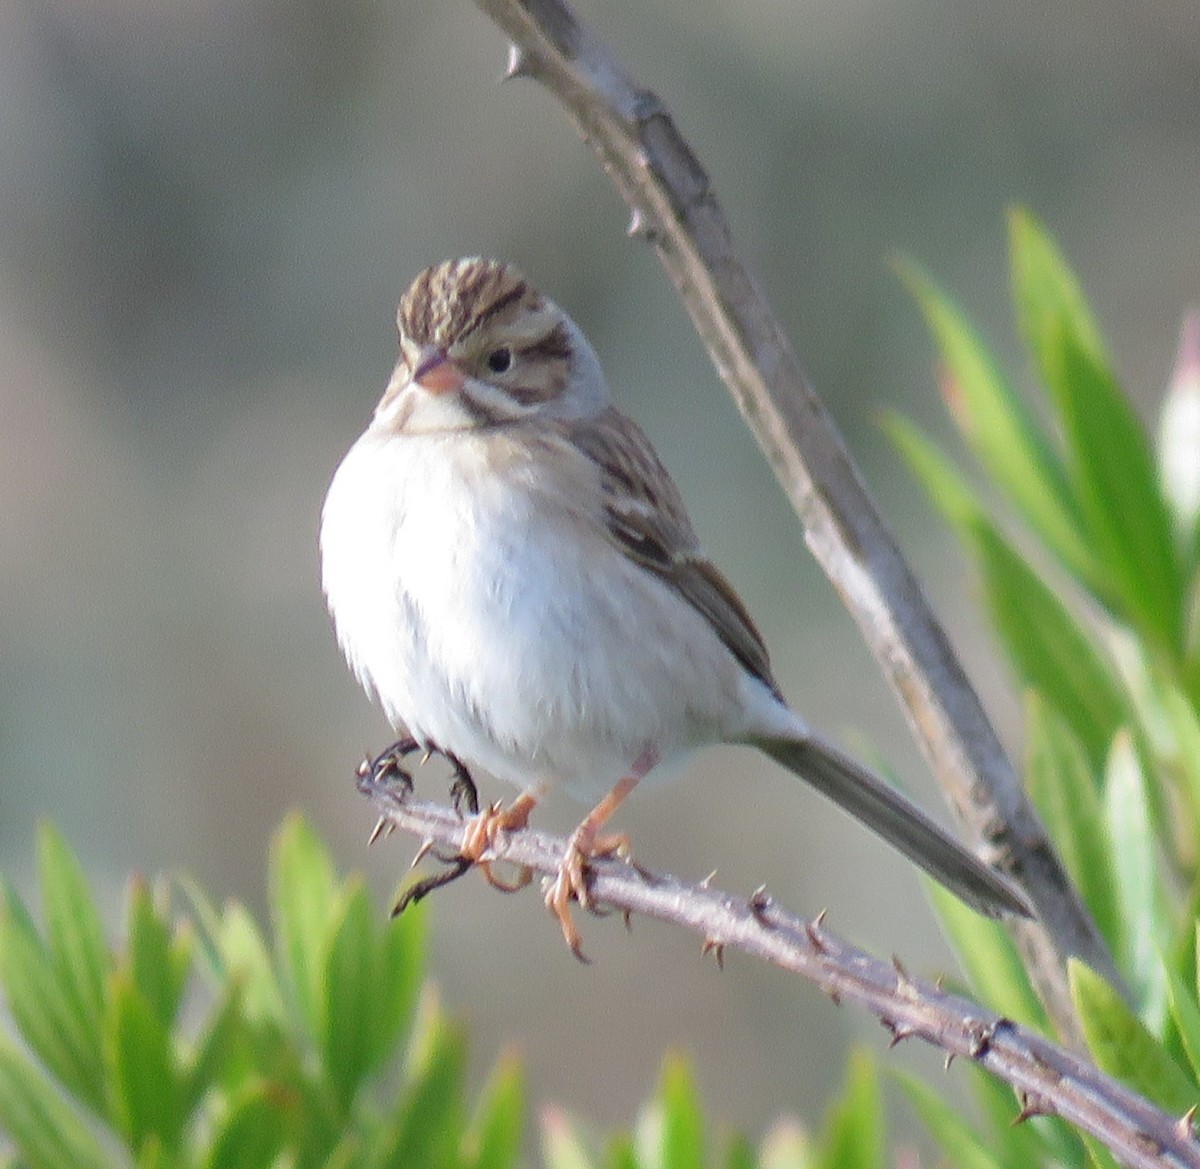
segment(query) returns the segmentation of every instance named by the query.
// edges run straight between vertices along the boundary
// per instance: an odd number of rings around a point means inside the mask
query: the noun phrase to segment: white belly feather
[[[738,734],[726,724],[730,713],[743,708],[747,677],[701,616],[649,572],[626,559],[595,526],[574,513],[554,481],[496,436],[381,435],[368,431],[346,456],[331,485],[322,520],[323,585],[341,646],[360,681],[378,700],[391,722],[512,784],[564,784],[585,798],[596,799],[622,776],[645,747],[655,746],[665,761],[693,746]]]

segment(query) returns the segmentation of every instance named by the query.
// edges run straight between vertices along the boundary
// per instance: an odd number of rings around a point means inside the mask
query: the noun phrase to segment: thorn
[[[659,236],[659,232],[644,213],[640,207],[634,207],[631,213],[629,221],[625,232],[629,238],[640,238],[647,242],[653,243]]]
[[[652,885],[658,884],[658,880],[655,874],[649,869],[639,863],[631,854],[623,858],[630,867],[634,869],[645,883]]]
[[[356,777],[365,779],[371,776],[373,771],[373,761],[370,755],[366,753],[356,769]]]
[[[426,856],[432,851],[435,846],[435,841],[431,838],[427,838],[422,843],[419,848],[410,865],[410,870],[415,869]]]
[[[892,958],[892,964],[897,976],[897,993],[911,999],[917,996],[917,988],[911,976],[899,957],[893,953]]]
[[[1020,1110],[1010,1123],[1010,1127],[1016,1127],[1035,1117],[1050,1114],[1051,1110],[1046,1101],[1041,1097],[1033,1093],[1024,1092],[1019,1095]]]
[[[434,753],[433,748],[426,748],[421,757],[418,764],[418,767],[423,767],[432,757]]]
[[[944,973],[939,973],[936,978],[934,984],[936,990],[940,992],[944,990],[944,985],[945,977]]]
[[[621,912],[624,925],[627,932],[631,934],[632,932],[632,911],[628,908],[623,908]]]
[[[835,986],[830,985],[829,987],[823,988],[834,1006],[840,1007],[841,1003],[841,997],[840,993]]]
[[[717,869],[714,869],[698,884],[701,889],[707,890],[711,887],[711,883],[715,878],[717,874]]]
[[[1194,1122],[1198,1106],[1194,1104],[1176,1121],[1175,1130],[1180,1140],[1194,1140],[1196,1135]]]
[[[382,835],[391,835],[387,830],[391,823],[387,817],[381,815],[378,819],[369,837],[367,844],[368,847],[373,846]]]
[[[714,956],[719,969],[723,971],[724,967],[723,957],[726,944],[710,937],[706,937],[702,945],[701,957],[705,957],[711,953]]]
[[[747,902],[748,906],[755,917],[762,924],[767,925],[765,914],[772,904],[772,899],[768,893],[765,885],[760,885],[751,894]]]
[[[948,1071],[956,1057],[956,1053],[952,1051],[948,1051],[945,1057],[944,1064],[944,1070]]]
[[[823,908],[814,918],[805,923],[805,932],[809,942],[818,953],[826,953],[828,948],[821,934],[820,929],[827,911]]]
[[[884,1016],[879,1022],[890,1032],[890,1039],[888,1045],[889,1050],[893,1049],[900,1043],[916,1034],[916,1028],[908,1024],[904,1024]]]
[[[514,43],[510,43],[508,49],[508,57],[501,81],[507,81],[530,76],[528,57],[524,50]]]

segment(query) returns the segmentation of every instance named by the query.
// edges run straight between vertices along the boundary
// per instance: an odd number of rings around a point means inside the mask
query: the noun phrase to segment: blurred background
[[[364,851],[373,816],[350,782],[355,764],[393,737],[340,662],[319,595],[315,529],[325,487],[341,455],[363,427],[394,361],[394,302],[420,267],[450,255],[483,252],[514,260],[581,323],[601,354],[618,399],[646,428],[684,489],[700,533],[763,626],[785,691],[815,724],[886,763],[938,815],[942,803],[858,634],[804,548],[801,533],[648,247],[625,237],[627,211],[552,99],[526,81],[498,87],[505,42],[467,0],[0,0],[0,868],[29,891],[36,821],[53,817],[101,880],[115,920],[127,871],[189,870],[214,892],[263,906],[268,838],[288,808],[304,808],[345,868],[366,866],[384,902],[414,852],[400,837]],[[897,250],[919,259],[958,295],[1021,385],[1029,382],[1008,313],[1004,208],[1021,201],[1046,220],[1080,273],[1129,388],[1148,418],[1156,411],[1183,309],[1200,294],[1200,11],[1192,0],[988,4],[948,0],[610,0],[579,5],[637,76],[664,96],[711,173],[739,241],[919,571],[1012,750],[1020,752],[1019,707],[980,627],[969,574],[876,425],[881,408],[898,408],[947,439],[925,330],[886,261]],[[878,1027],[805,985],[730,954],[723,974],[699,956],[696,939],[643,922],[585,921],[589,969],[574,962],[534,893],[503,899],[469,877],[434,899],[432,971],[450,1008],[472,1021],[478,1076],[505,1042],[526,1050],[535,1092],[608,1125],[630,1122],[668,1046],[690,1049],[713,1115],[755,1133],[784,1111],[816,1119],[855,1037],[880,1046]],[[716,750],[694,761],[686,781],[639,796],[620,816],[644,862],[746,892],[761,882],[800,912],[828,908],[832,927],[927,974],[950,963],[913,873],[894,855],[750,751]],[[563,797],[546,805],[539,826],[567,830],[582,811]]]

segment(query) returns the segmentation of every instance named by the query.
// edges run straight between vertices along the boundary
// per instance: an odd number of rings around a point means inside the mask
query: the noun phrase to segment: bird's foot
[[[380,785],[391,782],[398,782],[411,793],[413,786],[412,774],[404,765],[407,757],[420,748],[420,744],[412,737],[406,737],[398,740],[374,757],[367,756],[359,766],[357,774],[362,779],[373,785]]]
[[[440,871],[416,881],[401,893],[392,910],[392,917],[400,916],[409,906],[422,900],[432,892],[458,879],[471,868],[471,863],[461,858],[444,859],[445,867]]]
[[[462,804],[465,802],[469,815],[477,815],[480,809],[477,788],[467,768],[458,757],[448,752],[442,752],[454,770],[454,777],[450,789],[450,795],[456,813],[462,815]]]
[[[532,797],[522,794],[507,808],[499,801],[490,805],[486,811],[474,814],[465,827],[459,853],[461,860],[478,868],[489,884],[503,892],[514,893],[526,887],[532,880],[532,872],[526,865],[517,866],[517,876],[511,881],[497,875],[492,862],[485,855],[496,844],[500,833],[525,829],[536,801]]]
[[[547,907],[560,924],[566,944],[577,959],[585,963],[589,961],[582,950],[582,937],[571,916],[570,903],[575,899],[583,909],[593,912],[597,912],[588,887],[588,867],[593,860],[619,856],[628,860],[631,854],[629,838],[622,834],[599,835],[599,825],[586,820],[572,833],[556,874],[546,895],[545,902]]]
[[[405,765],[409,756],[417,752],[423,752],[418,767],[435,754],[443,756],[453,769],[454,777],[450,787],[450,794],[455,810],[461,815],[464,802],[469,813],[474,814],[480,810],[477,789],[468,769],[457,756],[432,744],[423,744],[410,735],[398,740],[373,758],[367,757],[358,768],[358,777],[374,786],[389,782],[398,782],[411,793],[413,789],[413,774]]]

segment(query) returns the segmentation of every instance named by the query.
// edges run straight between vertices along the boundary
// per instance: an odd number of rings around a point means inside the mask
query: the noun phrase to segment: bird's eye
[[[512,366],[513,358],[512,350],[507,347],[500,347],[493,350],[487,355],[486,362],[489,370],[498,374],[506,373]]]

